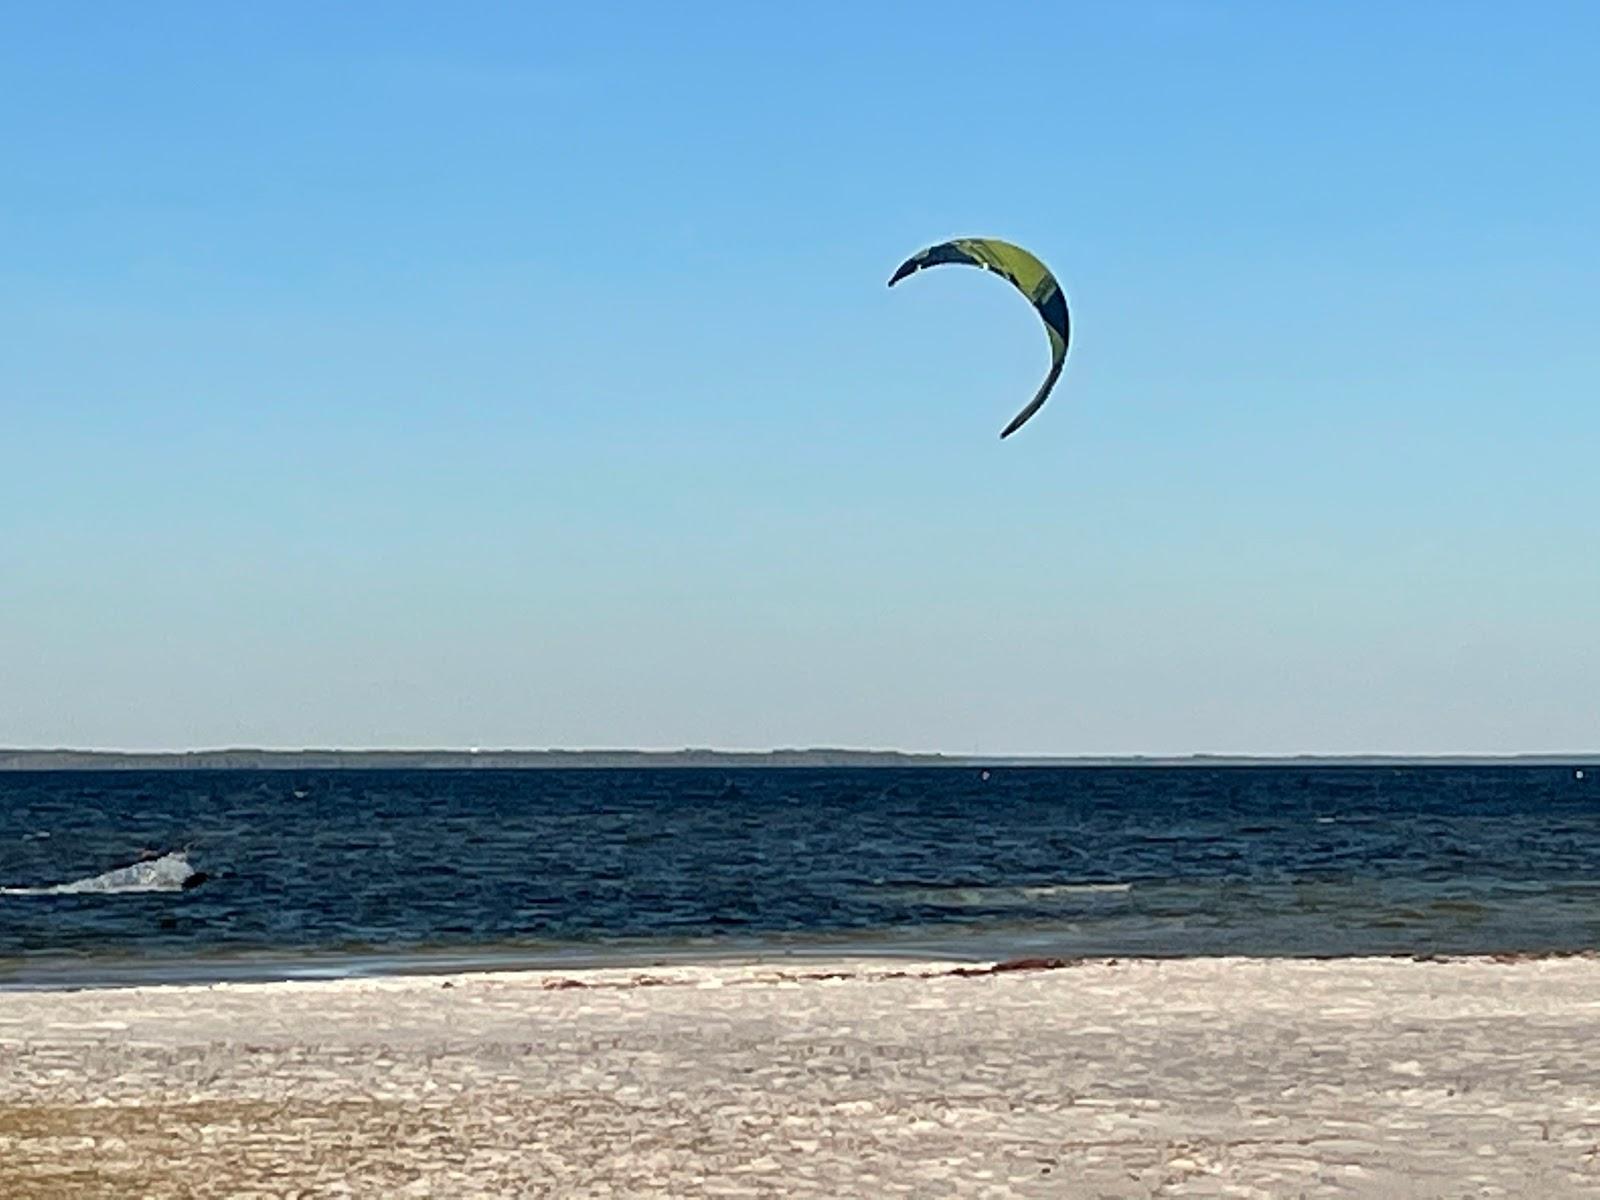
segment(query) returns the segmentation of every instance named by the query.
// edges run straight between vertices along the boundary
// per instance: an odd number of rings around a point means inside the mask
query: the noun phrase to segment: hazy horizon
[[[827,756],[929,759],[944,759],[955,763],[1009,761],[1077,763],[1148,761],[1162,763],[1209,760],[1273,763],[1303,761],[1383,761],[1423,763],[1448,760],[1498,762],[1529,761],[1587,763],[1600,760],[1600,750],[1572,749],[1528,752],[1407,754],[1386,752],[1326,754],[1312,751],[1272,754],[1197,751],[1184,753],[1077,754],[1025,753],[982,754],[934,749],[908,749],[876,746],[806,745],[760,747],[680,746],[520,746],[465,747],[459,746],[273,746],[243,745],[153,748],[42,746],[0,746],[0,761],[7,756],[52,756],[156,757],[171,758],[236,755],[291,756],[375,756],[396,755],[493,758],[497,756],[642,757],[705,756],[735,758],[780,758],[786,756]]]
[[[986,756],[1565,754],[1600,741],[1600,341],[1600,254],[1592,203],[1600,172],[1599,7],[1141,5],[1005,8],[974,24],[958,5],[474,10],[308,6],[15,10],[0,41],[9,183],[0,197],[0,429],[0,747],[868,746]],[[884,287],[905,255],[955,234],[1004,236],[1038,252],[1066,286],[1076,341],[1054,397],[1015,438],[997,440],[1049,362],[1037,318],[999,281],[953,266]]]

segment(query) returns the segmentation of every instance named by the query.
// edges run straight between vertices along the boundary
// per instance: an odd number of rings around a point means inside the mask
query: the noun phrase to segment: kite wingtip
[[[892,288],[903,279],[914,273],[915,267],[914,259],[901,264],[887,282],[887,286]]]

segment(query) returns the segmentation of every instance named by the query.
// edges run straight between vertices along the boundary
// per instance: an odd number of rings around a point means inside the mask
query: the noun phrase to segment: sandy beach
[[[1234,959],[1098,962],[990,973],[957,964],[853,961],[0,994],[0,1196],[478,1195],[865,1196],[1596,1196],[1600,1182],[1600,960],[1584,959],[1271,961]]]

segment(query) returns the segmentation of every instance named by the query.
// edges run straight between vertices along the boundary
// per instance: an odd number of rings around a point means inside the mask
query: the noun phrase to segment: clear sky
[[[0,33],[0,745],[171,748],[214,746],[864,746],[994,753],[1556,752],[1600,743],[1600,5],[1220,3],[942,5],[8,4]],[[997,439],[1049,362],[1038,320],[1001,281],[951,266],[884,288],[902,257],[951,235],[997,235],[1029,245],[1058,272],[1071,298],[1077,342],[1054,398],[1017,437]]]

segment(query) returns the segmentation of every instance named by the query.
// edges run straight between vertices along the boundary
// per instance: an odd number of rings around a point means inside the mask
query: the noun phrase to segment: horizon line
[[[50,760],[129,760],[180,763],[211,759],[443,759],[490,763],[500,760],[600,759],[713,760],[815,760],[833,758],[857,760],[910,761],[927,765],[1121,765],[1377,763],[1413,764],[1498,763],[1600,765],[1600,751],[1430,752],[1318,752],[1270,753],[1199,751],[1180,753],[975,753],[833,746],[777,747],[766,749],[727,749],[699,746],[667,748],[473,747],[313,747],[224,746],[176,750],[139,750],[98,748],[0,746],[0,770],[33,764],[48,765]]]

